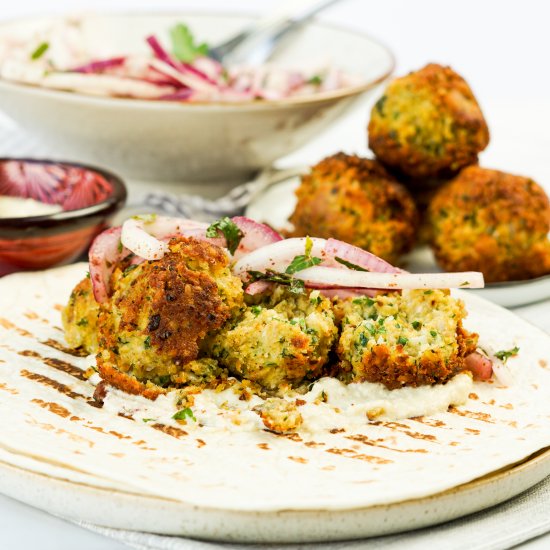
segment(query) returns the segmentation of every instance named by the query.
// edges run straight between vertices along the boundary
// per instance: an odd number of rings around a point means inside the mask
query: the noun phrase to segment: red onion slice
[[[439,289],[462,288],[481,288],[485,285],[482,273],[476,272],[448,273],[428,273],[424,274],[402,273],[386,273],[364,272],[319,266],[315,266],[295,273],[295,277],[304,281],[307,286],[323,286],[327,288],[336,288],[345,287],[395,290],[400,289]]]
[[[279,241],[283,240],[283,237],[277,232],[268,226],[257,222],[249,218],[241,216],[232,217],[232,220],[242,232],[244,236],[241,240],[233,258],[238,259],[255,250]]]
[[[120,66],[124,64],[127,58],[126,56],[122,56],[118,57],[114,57],[102,60],[98,60],[82,65],[73,68],[69,70],[70,72],[91,73],[96,73],[101,72],[107,69]]]
[[[475,379],[482,380],[486,380],[490,379],[493,373],[493,364],[491,360],[487,357],[477,352],[475,352],[465,357],[465,362],[466,368],[472,372]]]
[[[109,298],[109,283],[111,275],[118,262],[119,262],[131,252],[121,245],[121,238],[122,228],[119,226],[104,231],[95,238],[90,248],[89,255],[89,265],[90,275],[94,296],[98,303],[103,303]]]
[[[375,255],[358,247],[349,244],[342,241],[330,238],[327,241],[325,248],[326,253],[333,258],[338,257],[358,266],[371,272],[384,273],[401,273],[404,271],[395,267],[389,263]]]
[[[274,285],[274,283],[267,281],[263,280],[259,280],[252,283],[245,287],[245,293],[249,295],[255,295],[262,294],[266,292],[271,289]]]

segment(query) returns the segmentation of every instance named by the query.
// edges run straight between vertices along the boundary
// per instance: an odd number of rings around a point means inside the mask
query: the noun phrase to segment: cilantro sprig
[[[222,233],[226,239],[227,247],[231,254],[234,254],[244,236],[243,232],[239,228],[230,218],[224,217],[212,223],[207,229],[206,236],[210,238],[215,238],[219,236],[219,233]]]
[[[182,23],[179,23],[170,29],[170,36],[172,44],[172,52],[177,59],[185,63],[191,63],[198,57],[203,57],[208,55],[209,47],[206,43],[196,43],[193,35],[188,26]]]
[[[37,60],[41,58],[46,52],[49,48],[49,43],[47,42],[42,42],[31,54],[31,60]]]
[[[339,263],[349,268],[350,269],[357,271],[368,272],[369,270],[362,267],[358,265],[352,263],[342,258],[335,256],[334,259]]]
[[[504,363],[506,363],[509,358],[517,355],[519,351],[519,347],[515,346],[515,347],[509,350],[501,350],[494,353],[495,357],[496,357]]]
[[[250,276],[250,282],[254,282],[262,280],[288,286],[290,291],[295,294],[303,294],[305,291],[305,286],[304,281],[295,278],[291,275],[286,273],[280,273],[269,269],[264,272],[256,271],[248,271],[248,275]]]

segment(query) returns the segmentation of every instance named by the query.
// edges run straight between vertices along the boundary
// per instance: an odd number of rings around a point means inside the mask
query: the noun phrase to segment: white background
[[[367,32],[390,46],[397,58],[397,75],[416,69],[431,61],[450,65],[467,79],[477,96],[486,115],[492,134],[490,146],[481,158],[483,165],[533,176],[550,191],[550,34],[549,29],[550,3],[543,0],[460,0],[349,0],[327,10],[321,17],[331,22]],[[6,498],[0,495],[0,546],[2,550],[37,548],[44,550],[113,550],[125,547]],[[163,10],[174,12],[189,10],[217,10],[227,12],[262,13],[283,4],[272,0],[209,0],[195,1],[95,0],[86,1],[54,0],[0,0],[0,18],[10,18],[28,14],[98,11]],[[310,145],[285,160],[284,164],[313,162],[340,149],[365,154],[367,110],[357,111]],[[544,325],[550,317],[550,303],[533,306],[533,321]],[[531,550],[550,547],[550,539],[546,538],[526,545]]]

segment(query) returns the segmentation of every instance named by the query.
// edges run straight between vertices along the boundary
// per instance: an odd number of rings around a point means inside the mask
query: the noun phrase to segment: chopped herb
[[[121,240],[120,239],[118,245],[117,249],[119,253],[122,253],[123,249],[123,245]]]
[[[310,303],[313,305],[318,305],[321,303],[322,299],[320,295],[315,295],[317,296],[311,296],[310,299]]]
[[[137,263],[126,267],[123,272],[123,276],[125,276],[132,271],[138,267]]]
[[[349,268],[350,269],[357,271],[368,272],[369,270],[357,265],[339,257],[335,256],[334,259],[339,263]]]
[[[416,330],[420,330],[422,323],[418,321],[413,321],[412,323],[412,327]]]
[[[122,337],[118,336],[117,339],[118,343],[124,345],[128,344],[129,342],[128,340],[124,340]]]
[[[433,290],[428,290],[424,291],[425,296],[426,295],[429,295],[433,293]]]
[[[138,215],[132,216],[132,219],[143,222],[145,224],[150,224],[155,222],[157,218],[157,214],[155,213],[151,213],[153,214],[148,214]]]
[[[384,95],[376,102],[375,107],[378,113],[382,116],[384,116],[384,105],[387,101],[387,97],[388,96]]]
[[[404,346],[405,345],[408,343],[408,338],[401,336],[397,339],[397,344],[400,345]]]
[[[150,336],[147,336],[144,341],[144,348],[146,349],[150,349],[151,347],[151,341]]]
[[[328,397],[327,393],[323,390],[322,390],[318,398],[319,399],[323,402],[327,402],[328,401]]]
[[[186,420],[187,417],[195,422],[197,421],[195,417],[191,408],[187,407],[185,408],[180,410],[175,413],[172,417],[173,419],[178,420]]]
[[[87,326],[88,324],[88,319],[84,318],[82,318],[76,323],[78,327],[79,326]]]
[[[519,347],[515,346],[515,347],[509,350],[504,350],[498,351],[494,354],[497,358],[505,363],[509,358],[517,355],[519,351]]]
[[[375,301],[369,297],[364,297],[353,299],[353,301],[352,302],[357,305],[362,305],[364,304],[370,307],[374,305]]]
[[[437,337],[437,332],[434,330],[430,330],[430,333],[433,338]]]
[[[258,316],[262,310],[262,307],[257,305],[255,306],[253,306],[250,308],[252,313],[256,316]]]
[[[224,217],[212,223],[207,229],[206,236],[210,238],[214,238],[218,237],[220,232],[223,234],[226,240],[227,247],[231,254],[234,254],[244,236],[243,232],[239,228],[230,218]]]
[[[301,294],[305,292],[305,286],[303,281],[295,278],[288,274],[284,273],[279,273],[272,270],[266,270],[265,273],[257,271],[248,271],[249,276],[251,277],[251,283],[259,280],[263,280],[289,286],[290,293]]]
[[[148,422],[155,421],[157,420],[154,418],[143,418],[142,421],[146,423]]]
[[[368,340],[367,335],[366,337],[365,333],[361,332],[359,335],[359,341],[362,347],[363,347],[367,346]]]
[[[197,44],[188,26],[184,24],[180,23],[170,29],[170,35],[172,43],[172,49],[173,53],[177,59],[185,63],[191,63],[198,57],[204,57],[208,55],[209,48],[206,43]]]
[[[90,279],[88,278],[90,278],[90,273],[88,270],[86,273],[86,278]]]
[[[294,258],[285,271],[286,274],[293,274],[304,269],[318,265],[322,262],[322,259],[317,257],[312,257],[311,254],[313,243],[312,239],[308,236],[306,238],[305,251],[304,255],[299,255]]]
[[[462,287],[470,285],[470,282],[469,281],[465,281],[463,282],[458,286]]]
[[[49,43],[47,42],[43,42],[32,52],[31,56],[31,60],[37,60],[43,56],[45,52],[49,49]]]
[[[307,80],[307,84],[318,86],[322,84],[323,80],[323,77],[320,75],[315,75],[313,76]]]
[[[170,375],[161,375],[163,376],[159,376],[159,380],[158,385],[164,387],[171,382],[171,378]]]

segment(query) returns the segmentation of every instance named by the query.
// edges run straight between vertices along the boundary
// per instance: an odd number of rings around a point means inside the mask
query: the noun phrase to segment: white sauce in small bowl
[[[64,211],[60,205],[43,203],[34,199],[8,196],[0,196],[0,218],[21,218],[48,215],[58,213]]]

